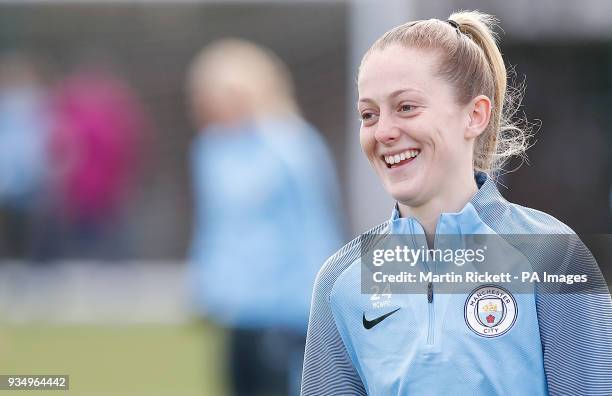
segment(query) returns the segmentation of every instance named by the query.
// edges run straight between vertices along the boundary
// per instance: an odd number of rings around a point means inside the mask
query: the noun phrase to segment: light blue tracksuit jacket
[[[469,314],[466,294],[396,294],[390,297],[391,303],[379,310],[372,306],[371,295],[361,293],[361,251],[383,234],[424,234],[423,227],[413,218],[400,218],[396,209],[391,219],[350,242],[329,259],[318,274],[313,294],[303,372],[302,395],[488,395],[612,395],[612,305],[607,287],[591,293],[544,293],[535,286],[533,292],[513,295],[513,321],[502,336],[490,337],[471,328],[466,318]],[[547,214],[507,202],[498,191],[492,180],[485,173],[476,173],[479,191],[459,213],[441,214],[435,235],[499,234],[572,234],[572,229]],[[584,266],[585,272],[601,281],[601,272],[583,244],[561,253]],[[537,269],[546,268],[546,259],[560,254],[542,254],[542,249],[530,247],[520,251]],[[383,318],[376,324],[373,318]]]

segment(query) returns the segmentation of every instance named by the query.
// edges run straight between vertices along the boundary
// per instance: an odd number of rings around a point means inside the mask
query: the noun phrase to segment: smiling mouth
[[[414,149],[410,149],[412,150],[407,150],[401,153],[393,155],[383,155],[381,158],[387,167],[389,169],[396,168],[408,163],[415,159],[420,153],[420,150]]]

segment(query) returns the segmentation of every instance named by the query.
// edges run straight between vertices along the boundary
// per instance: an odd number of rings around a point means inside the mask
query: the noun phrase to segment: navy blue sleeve
[[[574,238],[565,257],[567,273],[578,273],[587,274],[589,281],[595,287],[579,292],[566,293],[562,289],[553,292],[540,290],[536,296],[536,303],[546,378],[550,395],[612,395],[612,303],[608,289],[596,261],[586,247],[578,238]]]
[[[334,283],[339,275],[354,259],[354,255],[360,251],[358,241],[353,241],[343,248],[328,260],[319,273],[316,280],[312,299],[305,352],[301,392],[301,396],[326,396],[367,395],[360,378],[351,361],[345,346],[337,329],[330,305],[329,296]]]

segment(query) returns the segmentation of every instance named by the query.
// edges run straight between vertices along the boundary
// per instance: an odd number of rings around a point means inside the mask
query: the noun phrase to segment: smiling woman
[[[360,142],[365,154],[389,194],[397,201],[390,220],[359,236],[332,256],[319,272],[314,288],[303,373],[302,395],[445,395],[451,393],[477,395],[506,394],[573,394],[612,395],[612,335],[612,303],[596,261],[576,236],[575,243],[559,243],[554,234],[574,234],[568,226],[547,214],[505,201],[492,179],[509,156],[524,155],[529,134],[510,120],[521,95],[507,95],[507,73],[494,37],[495,17],[471,10],[452,14],[447,22],[435,19],[411,22],[392,29],[375,42],[362,59],[358,77],[358,111],[361,119]],[[388,235],[408,235],[407,240],[420,240],[434,249],[450,248],[444,234],[466,237],[476,234],[498,234],[530,267],[549,270],[559,267],[557,257],[579,269],[602,288],[591,288],[588,294],[556,294],[540,285],[529,286],[528,293],[513,293],[492,281],[479,284],[469,293],[436,294],[431,280],[420,294],[362,294],[361,257]],[[433,277],[450,266],[441,260],[421,260],[415,265]],[[550,235],[546,245],[525,237],[523,245],[512,245],[509,234]]]
[[[425,214],[432,213],[442,206],[451,211],[458,211],[477,190],[473,177],[473,164],[472,155],[477,137],[484,132],[490,118],[491,101],[486,95],[478,95],[465,106],[456,105],[452,87],[435,74],[439,56],[434,52],[407,47],[397,44],[391,44],[381,49],[369,53],[362,64],[358,82],[360,96],[359,107],[362,120],[360,139],[363,150],[389,193],[398,201],[401,213]],[[429,235],[433,233],[437,217],[428,217],[423,224]],[[402,160],[400,155],[409,152],[410,158]],[[384,157],[393,157],[392,165]]]

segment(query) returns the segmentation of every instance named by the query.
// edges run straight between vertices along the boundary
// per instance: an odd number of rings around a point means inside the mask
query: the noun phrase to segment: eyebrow
[[[422,90],[414,88],[404,88],[406,89],[401,89],[394,91],[390,94],[388,96],[389,99],[395,98],[405,92],[414,92],[422,94],[425,94]],[[375,101],[369,98],[360,98],[357,103],[362,102],[373,102]]]

